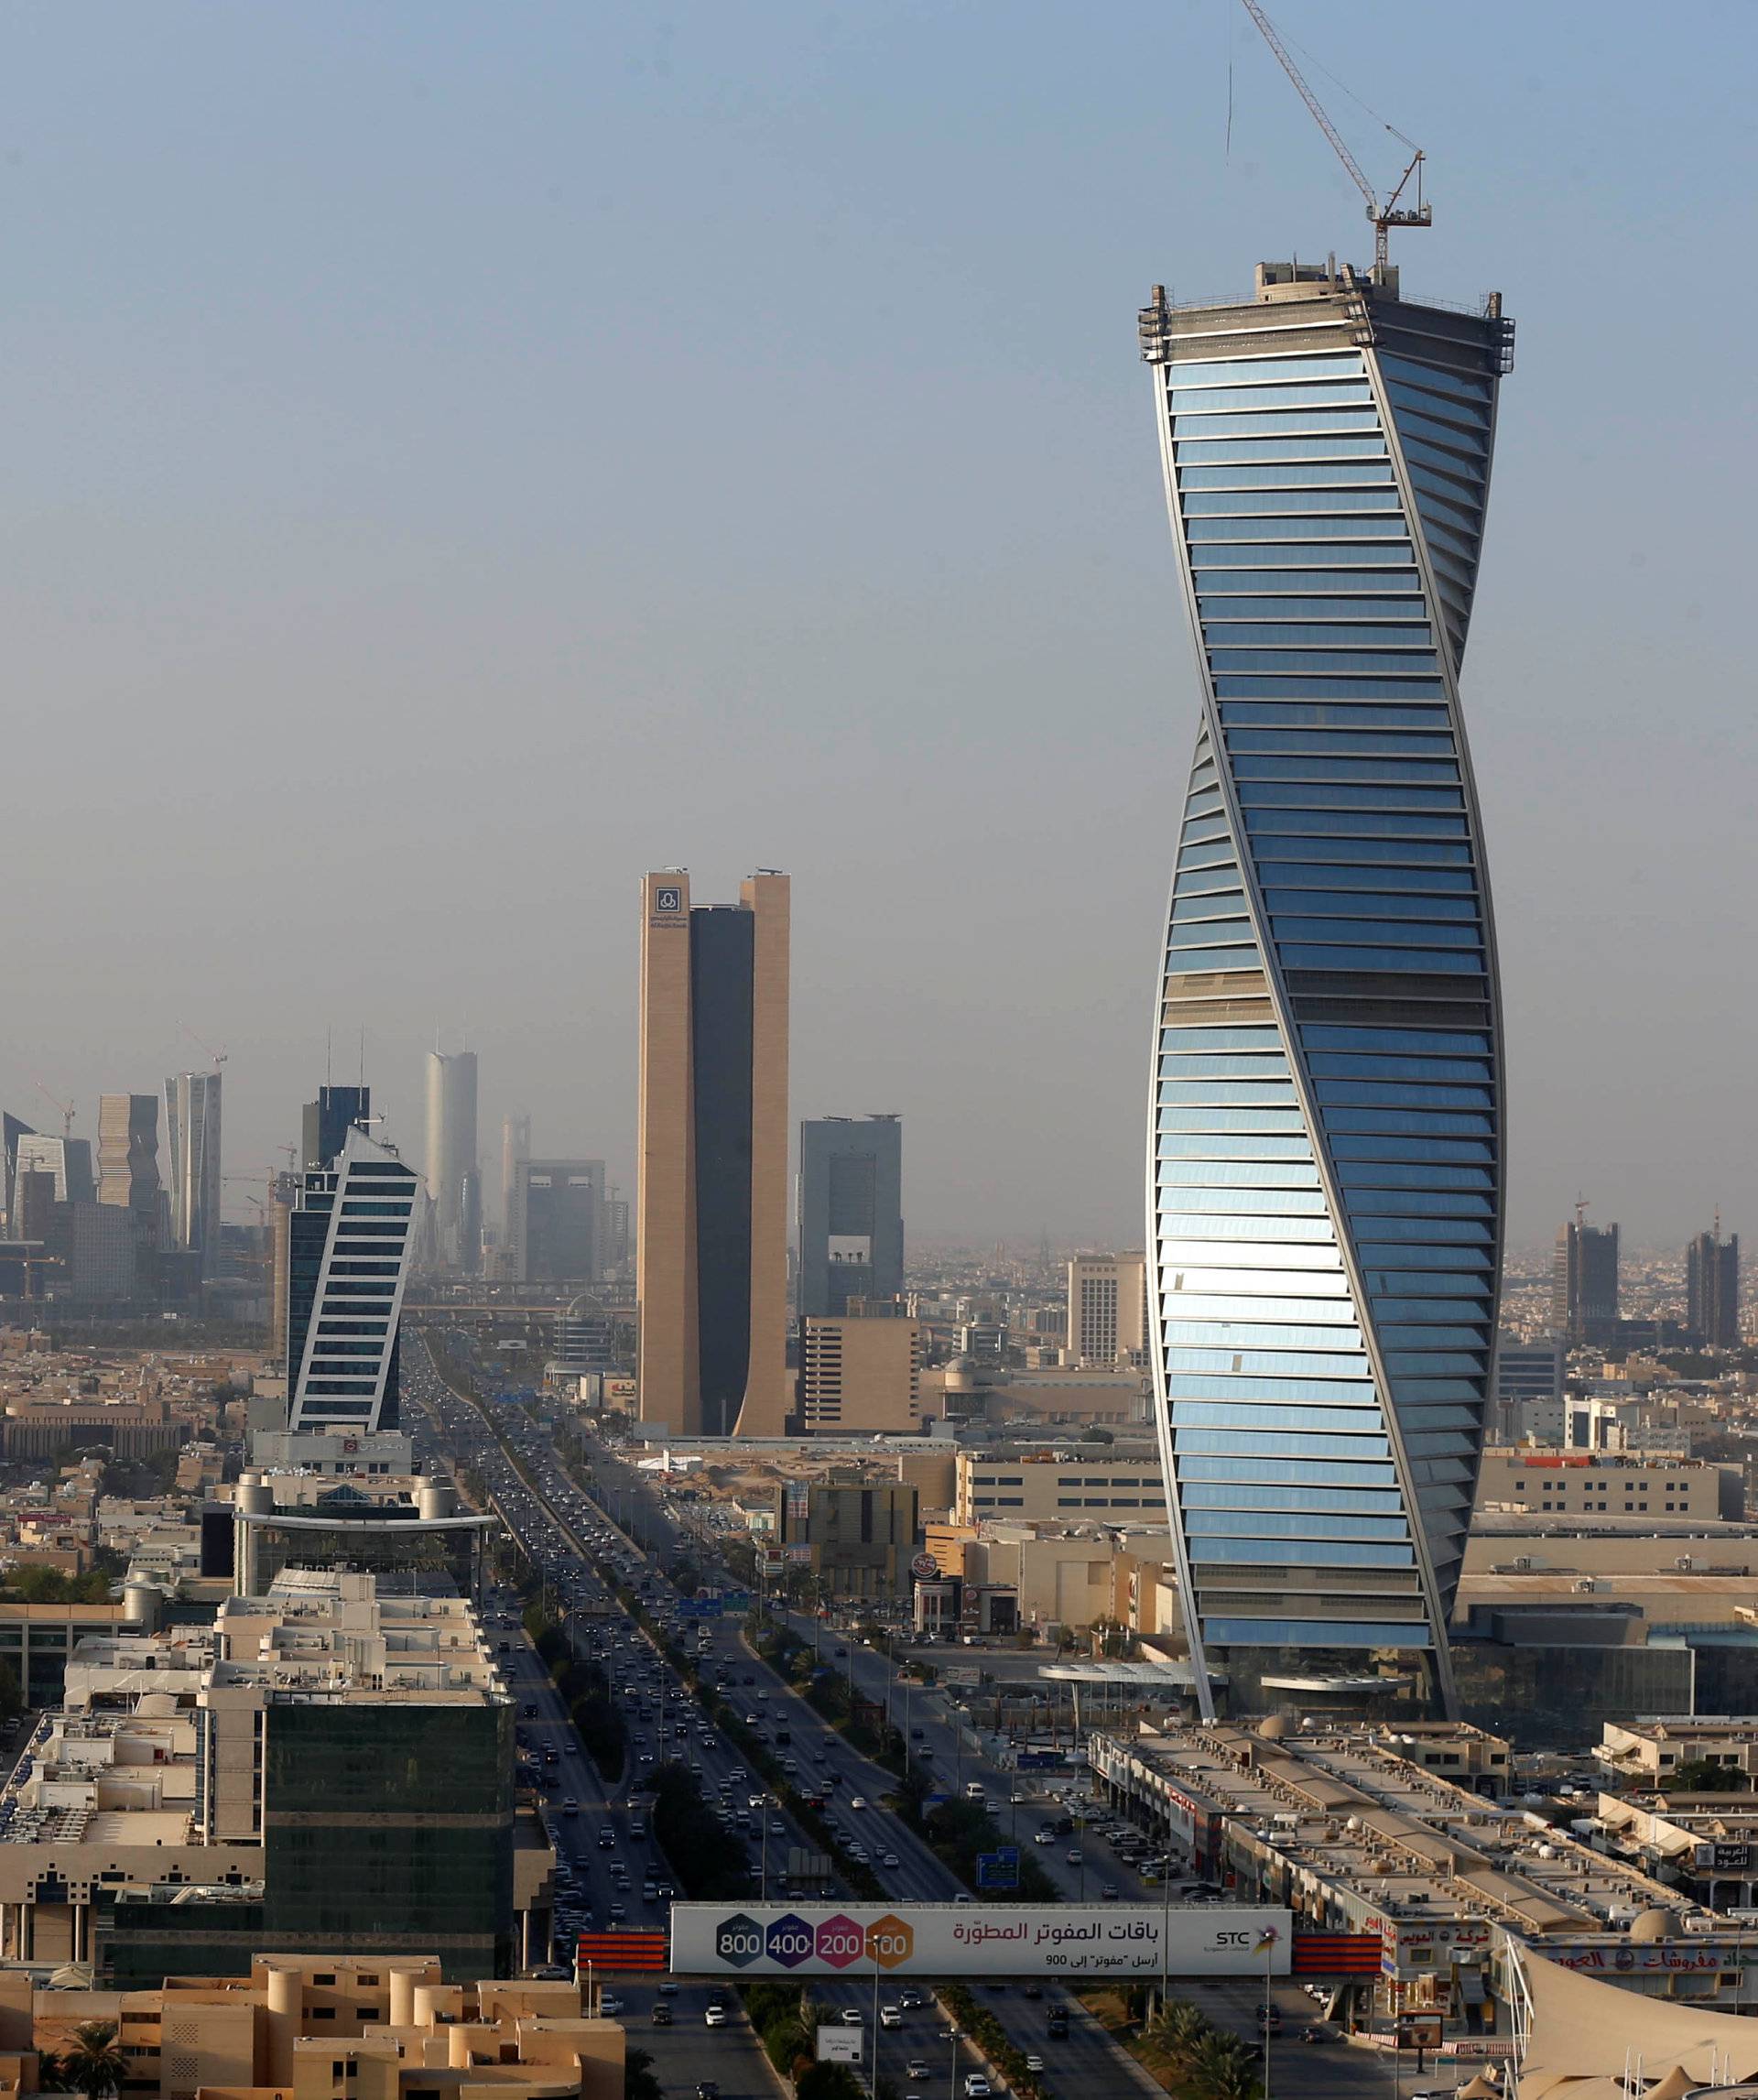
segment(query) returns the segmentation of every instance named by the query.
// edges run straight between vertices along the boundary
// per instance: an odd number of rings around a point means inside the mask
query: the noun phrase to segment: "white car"
[[[965,2100],[990,2100],[993,2089],[986,2076],[978,2073],[968,2073],[964,2078],[963,2086]]]
[[[725,2008],[720,2005],[711,2005],[706,2008],[703,2015],[705,2027],[711,2029],[723,2027],[727,2021],[727,2015]]]
[[[892,1852],[885,1852],[881,1856],[880,1864],[886,1869],[896,1869],[900,1867],[901,1862],[899,1856]]]
[[[848,2007],[841,2009],[839,2015],[840,2023],[847,2027],[859,2028],[863,2026],[863,2016],[858,2008]]]
[[[888,2004],[881,2007],[879,2014],[879,2023],[882,2029],[894,2029],[901,2028],[903,2016],[901,2009],[898,2006]]]
[[[863,1797],[855,1794],[849,1801],[849,1808],[852,1811],[862,1811],[865,1809],[867,1804]]]

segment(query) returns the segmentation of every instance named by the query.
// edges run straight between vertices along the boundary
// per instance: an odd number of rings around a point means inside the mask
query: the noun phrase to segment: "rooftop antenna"
[[[1427,228],[1432,223],[1432,208],[1422,198],[1424,151],[1384,119],[1378,119],[1401,144],[1411,148],[1412,158],[1384,204],[1311,89],[1257,0],[1241,0],[1366,201],[1366,214],[1375,227],[1374,282],[1384,283],[1388,264],[1388,237],[1391,227]],[[1415,176],[1416,199],[1414,206],[1399,209],[1399,200]]]

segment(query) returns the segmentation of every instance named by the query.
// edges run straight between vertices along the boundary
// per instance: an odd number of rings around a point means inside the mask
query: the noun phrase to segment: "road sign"
[[[674,1904],[671,1916],[671,1968],[678,1976],[862,1976],[876,1969],[908,1981],[919,1976],[1155,1976],[1164,1968],[1173,1975],[1286,1975],[1290,1968],[1291,1913],[1283,1907],[1221,1904],[1199,1908],[1001,1901],[978,1907],[950,1904]]]
[[[988,1853],[979,1854],[976,1858],[977,1886],[980,1890],[1013,1890],[1019,1887],[1020,1853],[1016,1846],[1008,1846]]]

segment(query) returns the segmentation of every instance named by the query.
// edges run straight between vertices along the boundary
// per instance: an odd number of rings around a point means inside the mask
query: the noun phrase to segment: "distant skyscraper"
[[[1730,1235],[1725,1241],[1720,1237],[1719,1219],[1715,1231],[1697,1235],[1687,1246],[1687,1324],[1695,1335],[1710,1347],[1730,1349],[1739,1343],[1739,1235]]]
[[[904,1290],[901,1120],[895,1115],[872,1115],[863,1119],[827,1118],[801,1122],[797,1215],[798,1251],[798,1311],[801,1316],[826,1318],[841,1315],[850,1299],[890,1299]]]
[[[1554,1255],[1550,1323],[1552,1330],[1574,1344],[1608,1339],[1619,1318],[1619,1224],[1595,1228],[1579,1218],[1558,1229]]]
[[[683,1433],[781,1435],[787,1417],[787,1271],[789,887],[787,876],[763,871],[743,883],[738,907],[690,908],[687,875],[667,870],[643,880],[637,1257],[641,1416]]]
[[[16,1224],[13,1217],[18,1141],[21,1137],[34,1134],[32,1127],[8,1113],[0,1115],[0,1140],[4,1145],[5,1206],[10,1227],[16,1234]]]
[[[480,1181],[477,1152],[477,1060],[475,1052],[444,1053],[437,1050],[428,1054],[427,1067],[427,1191],[434,1206],[433,1223],[439,1267],[454,1272],[473,1273],[480,1268]]]
[[[503,1125],[501,1186],[501,1222],[505,1242],[510,1250],[516,1171],[519,1163],[529,1159],[531,1148],[531,1117],[527,1115],[516,1115],[505,1117]]]
[[[207,1073],[184,1072],[167,1079],[165,1087],[170,1172],[171,1228],[174,1246],[199,1257],[203,1276],[213,1271],[219,1254],[222,1200],[222,1077],[218,1071]]]
[[[1147,1342],[1145,1257],[1136,1253],[1119,1256],[1082,1255],[1070,1259],[1068,1266],[1067,1347],[1078,1362],[1107,1367],[1123,1359],[1141,1363]]]
[[[1250,299],[1175,307],[1158,287],[1141,321],[1184,599],[1195,628],[1202,713],[1187,792],[1170,805],[1175,871],[1156,1016],[1149,1185],[1154,1364],[1174,1546],[1201,1712],[1213,1713],[1210,1664],[1228,1672],[1234,1711],[1305,1697],[1314,1679],[1347,1681],[1391,1652],[1430,1709],[1453,1704],[1447,1636],[1485,1424],[1501,1230],[1499,995],[1479,819],[1458,685],[1483,529],[1497,391],[1513,338],[1493,294],[1476,314],[1401,300],[1395,272],[1263,265]]]
[[[522,1159],[515,1166],[507,1247],[515,1280],[530,1282],[592,1282],[601,1275],[600,1242],[602,1225],[604,1168],[602,1160],[559,1159]]]
[[[158,1166],[158,1103],[156,1094],[101,1094],[99,1107],[98,1170],[97,1199],[103,1204],[128,1208],[136,1219],[140,1234],[149,1245],[157,1231],[160,1181]]]
[[[19,1137],[16,1172],[46,1175],[54,1182],[54,1200],[59,1202],[93,1202],[97,1196],[89,1140],[32,1133]]]
[[[358,1127],[349,1127],[333,1161],[303,1172],[291,1217],[287,1349],[291,1429],[370,1431],[397,1427],[397,1334],[418,1183],[413,1170]]]
[[[342,1151],[349,1129],[356,1126],[366,1126],[370,1124],[370,1088],[364,1085],[320,1087],[316,1100],[304,1105],[301,1125],[301,1167],[308,1169],[328,1167]]]

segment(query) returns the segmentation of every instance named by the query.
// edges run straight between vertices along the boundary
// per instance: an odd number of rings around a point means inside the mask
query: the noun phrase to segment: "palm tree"
[[[1188,2068],[1206,2038],[1213,2031],[1209,2018],[1199,2007],[1189,2002],[1174,2000],[1165,2003],[1150,2023],[1149,2035],[1166,2052],[1177,2068]]]
[[[1211,2028],[1198,2042],[1188,2060],[1190,2075],[1205,2100],[1252,2100],[1258,2089],[1254,2068],[1246,2044],[1233,2032]]]
[[[1240,2057],[1205,2078],[1202,2089],[1206,2100],[1261,2100],[1262,2087],[1256,2072],[1249,2061]]]
[[[126,2065],[117,2040],[116,2024],[103,2021],[87,2021],[74,2028],[59,2057],[45,2057],[38,2073],[47,2082],[52,2076],[55,2089],[81,2093],[90,2100],[106,2100],[119,2092]]]

